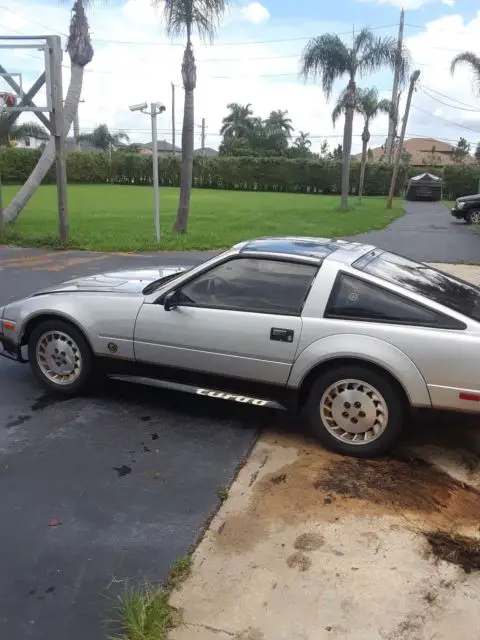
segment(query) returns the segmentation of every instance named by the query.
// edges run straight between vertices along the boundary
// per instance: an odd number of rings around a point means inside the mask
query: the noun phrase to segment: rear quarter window
[[[363,321],[397,324],[459,330],[467,328],[465,324],[449,316],[433,310],[375,284],[345,273],[340,273],[337,277],[326,308],[325,317]]]
[[[429,266],[389,252],[372,252],[373,258],[368,261],[368,255],[363,257],[353,265],[357,269],[399,286],[420,295],[470,318],[480,323],[480,288]]]

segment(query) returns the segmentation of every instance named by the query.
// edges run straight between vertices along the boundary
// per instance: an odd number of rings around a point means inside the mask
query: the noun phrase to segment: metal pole
[[[153,177],[154,203],[154,222],[157,242],[160,242],[160,230],[159,207],[159,196],[158,173],[158,159],[157,136],[157,107],[156,103],[151,103],[152,138],[152,155]]]
[[[398,175],[399,166],[406,130],[413,92],[415,84],[420,75],[420,71],[416,69],[411,76],[410,83],[402,126],[399,142],[396,152],[394,165],[388,200],[387,201],[387,209],[391,209]]]
[[[2,186],[1,175],[1,170],[0,173],[0,235],[3,235],[4,231],[4,223],[3,204]]]
[[[176,152],[175,145],[175,133],[176,135],[175,128],[175,86],[173,82],[171,83],[172,91],[172,118],[171,116],[172,122],[172,153],[174,156]]]
[[[205,149],[205,129],[206,127],[205,118],[202,118],[201,140],[201,148],[202,150]]]
[[[56,172],[57,194],[59,221],[59,234],[60,240],[63,245],[67,244],[69,228],[68,221],[67,194],[66,162],[65,157],[65,139],[62,90],[62,70],[61,63],[62,57],[61,40],[59,36],[49,36],[47,40],[49,48],[49,60],[51,65],[52,91],[52,111],[51,115],[52,127],[52,134],[54,135],[56,159]]]

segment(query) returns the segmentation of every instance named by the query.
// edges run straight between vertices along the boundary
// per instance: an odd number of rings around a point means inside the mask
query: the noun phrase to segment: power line
[[[457,103],[465,107],[468,107],[475,111],[480,111],[480,108],[474,106],[460,101],[450,97],[430,87],[426,87],[425,85],[419,85],[424,89],[429,89],[427,90],[442,97]]]
[[[420,90],[427,96],[438,103],[451,108],[467,112],[474,112],[479,113],[480,111],[479,109],[470,109],[450,104],[436,97],[425,90],[425,88],[420,87]]]
[[[430,116],[432,116],[445,122],[452,125],[462,129],[471,131],[477,134],[480,134],[480,131],[473,129],[470,127],[463,125],[461,125],[455,122],[442,117],[442,116],[437,115],[430,112],[415,105],[412,105],[412,107],[419,111],[423,112]]]

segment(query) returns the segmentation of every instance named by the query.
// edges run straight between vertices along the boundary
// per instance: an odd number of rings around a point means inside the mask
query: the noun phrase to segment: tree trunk
[[[55,147],[54,138],[51,136],[36,166],[27,180],[4,211],[4,218],[5,222],[11,222],[15,221],[32,196],[38,188],[45,177],[55,158]],[[79,103],[83,80],[83,74],[84,70],[83,66],[76,65],[72,63],[71,68],[71,73],[69,86],[65,100],[64,111],[64,130],[66,136],[70,128]]]
[[[194,91],[196,84],[196,67],[191,44],[188,40],[182,65],[182,77],[185,90],[183,123],[182,134],[182,149],[181,170],[180,193],[179,205],[175,222],[172,230],[177,233],[187,233],[193,171],[194,129]]]
[[[355,80],[351,78],[347,87],[348,95],[345,112],[345,118],[343,144],[343,156],[342,179],[341,204],[341,210],[348,210],[349,179],[350,157],[351,153],[353,126],[354,109],[355,105],[356,87]]]
[[[363,193],[364,181],[366,165],[367,157],[367,148],[370,137],[369,131],[366,125],[362,133],[362,148],[361,165],[359,187],[359,200],[361,201]]]

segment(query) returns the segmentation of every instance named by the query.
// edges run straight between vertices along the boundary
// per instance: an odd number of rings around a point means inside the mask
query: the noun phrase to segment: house
[[[39,131],[36,135],[26,136],[15,141],[15,148],[21,148],[38,149],[46,144],[49,138],[49,134],[47,132],[43,133]]]
[[[201,148],[194,150],[194,155],[197,156],[202,156],[206,157],[213,158],[218,156],[218,151],[210,147],[203,147],[205,148]]]
[[[455,150],[455,146],[432,138],[411,138],[403,142],[404,154],[412,166],[437,166],[441,167],[454,164],[457,164],[454,159],[453,154]],[[384,159],[384,146],[369,150],[368,158],[368,162],[373,163],[378,162]],[[463,164],[472,164],[475,162],[472,156],[468,156],[463,159]],[[353,160],[361,161],[361,153],[353,155]]]
[[[96,147],[85,141],[80,141],[80,151],[85,152],[104,153],[103,149]],[[77,147],[76,142],[74,137],[67,137],[65,140],[65,151],[68,153],[74,152],[78,150]]]
[[[157,143],[158,155],[162,156],[181,155],[181,149],[176,146],[174,149],[173,145],[165,140],[158,140]],[[145,155],[152,155],[152,142],[140,145],[139,153]]]

